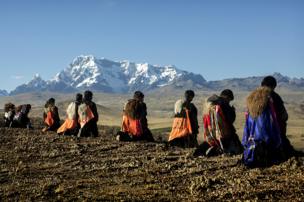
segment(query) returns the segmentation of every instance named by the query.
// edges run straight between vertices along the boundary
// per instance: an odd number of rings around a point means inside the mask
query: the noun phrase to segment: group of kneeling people
[[[194,92],[190,90],[186,91],[184,100],[178,100],[175,104],[175,116],[171,132],[169,138],[169,144],[185,147],[197,147],[194,153],[195,156],[203,155],[206,156],[212,156],[222,154],[243,154],[242,161],[247,167],[259,167],[268,166],[282,162],[288,159],[289,157],[298,155],[303,156],[303,152],[295,150],[290,143],[286,135],[286,129],[288,117],[287,111],[281,98],[274,90],[277,84],[276,80],[273,76],[268,76],[263,79],[260,87],[251,92],[246,101],[247,106],[247,110],[245,114],[245,123],[242,142],[238,138],[235,128],[233,124],[236,117],[235,108],[229,104],[234,98],[233,92],[229,89],[223,90],[220,95],[213,95],[204,102],[203,113],[204,142],[198,146],[197,137],[199,129],[197,118],[197,109],[191,101],[194,97]]]
[[[55,104],[55,99],[51,98],[46,102],[44,106],[43,119],[45,126],[42,130],[44,132],[50,131],[54,131],[60,134],[67,135],[71,135],[81,137],[98,137],[98,129],[97,124],[99,116],[98,115],[96,104],[92,100],[94,94],[90,91],[85,91],[84,95],[80,94],[76,94],[76,99],[68,105],[66,112],[66,119],[62,125],[60,125],[60,119],[57,106]],[[6,103],[5,106],[5,115],[4,113],[5,126],[9,127],[24,128],[32,128],[31,122],[28,116],[31,108],[30,104],[21,105],[16,108],[13,103]]]
[[[199,132],[199,126],[197,116],[197,109],[192,102],[195,95],[192,90],[186,90],[184,99],[176,101],[174,111],[174,119],[168,142],[170,146],[191,147],[196,147],[194,155],[212,156],[222,154],[243,154],[242,162],[249,167],[266,166],[281,162],[294,155],[303,154],[294,150],[286,136],[286,128],[288,115],[281,98],[274,90],[277,84],[275,78],[271,76],[267,76],[263,80],[260,87],[253,91],[247,98],[247,110],[242,143],[239,139],[233,124],[236,117],[235,108],[230,105],[230,101],[234,100],[233,92],[229,89],[223,90],[220,95],[213,95],[204,102],[203,113],[204,142],[198,146],[197,136]],[[81,93],[76,95],[76,100],[69,104],[66,111],[66,119],[61,126],[57,107],[55,105],[55,99],[51,98],[46,102],[43,115],[43,119],[46,126],[42,131],[55,131],[59,134],[68,135],[72,135],[80,137],[90,136],[94,137],[98,136],[98,114],[96,105],[92,100],[94,94],[90,91],[85,91],[83,97]],[[134,141],[139,140],[154,141],[153,135],[148,127],[147,116],[147,109],[144,99],[144,94],[137,90],[132,98],[124,105],[121,131],[117,133],[116,139],[120,141]],[[30,120],[27,116],[31,108],[29,104],[17,106],[16,110],[13,104],[9,103],[5,105],[5,122],[7,127],[18,127],[31,128]]]

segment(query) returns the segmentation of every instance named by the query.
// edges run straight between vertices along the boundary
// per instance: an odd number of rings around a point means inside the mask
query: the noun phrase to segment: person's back
[[[147,115],[147,108],[145,103],[144,102],[144,95],[141,91],[136,91],[133,96],[133,99],[128,100],[124,107],[123,112],[122,130],[120,134],[118,134],[117,139],[121,141],[128,141],[141,140],[154,141],[153,135],[152,134],[148,127],[148,122],[146,117]]]
[[[250,94],[247,99],[247,105],[248,111],[246,115],[246,120],[244,130],[242,143],[244,147],[243,160],[244,164],[250,167],[268,166],[281,161],[284,154],[281,150],[282,146],[280,131],[275,110],[273,101],[270,95],[271,93],[271,89],[267,87],[259,87]]]
[[[85,91],[84,93],[83,100],[83,104],[80,105],[78,109],[79,110],[78,115],[79,113],[79,119],[83,119],[82,123],[81,124],[81,129],[79,130],[78,137],[83,136],[87,137],[88,136],[97,137],[98,135],[98,130],[97,123],[99,119],[99,117],[97,109],[95,102],[92,101],[93,97],[93,93],[90,91]]]
[[[55,131],[59,128],[60,124],[60,119],[58,109],[56,105],[55,107],[55,100],[54,98],[50,98],[46,103],[44,109],[43,118],[46,126],[45,127],[43,130],[43,132],[50,131]]]
[[[15,115],[15,105],[11,103],[7,103],[6,105],[5,103],[4,110],[4,117],[5,127],[11,127],[13,122],[13,119]]]
[[[221,92],[220,96],[216,95],[213,95],[206,99],[203,105],[203,115],[204,137],[204,141],[198,148],[195,152],[195,155],[201,155],[212,156],[220,154],[225,153],[232,155],[239,154],[242,152],[242,146],[235,129],[233,124],[236,118],[235,109],[230,103],[234,98],[233,92],[229,89],[226,89]]]
[[[79,105],[82,104],[82,94],[77,93],[75,101],[71,102],[68,106],[66,112],[66,119],[65,121],[60,127],[57,131],[58,134],[68,135],[72,135],[75,136],[78,134],[80,127],[79,120],[78,122],[79,117],[78,112]]]
[[[199,127],[198,125],[197,114],[197,110],[196,106],[192,103],[191,103],[195,95],[193,91],[188,89],[185,93],[185,99],[176,101],[174,110],[175,112],[174,119],[171,132],[168,139],[169,143],[172,146],[187,147],[193,147],[197,146],[197,136]]]
[[[286,131],[287,127],[288,114],[283,101],[279,94],[278,94],[274,91],[277,85],[276,79],[272,76],[267,76],[262,80],[261,85],[263,87],[267,87],[271,89],[270,97],[272,98],[274,108],[279,126],[281,139],[282,141],[282,146],[285,154],[289,157],[295,155],[299,155],[297,154],[303,155],[302,153],[295,150],[288,139],[286,134],[287,130]]]
[[[29,113],[31,109],[31,105],[29,104],[22,104],[24,105],[19,105],[16,109],[16,113],[13,119],[13,122],[12,127],[23,128],[28,128],[28,129],[32,128],[30,120],[28,116],[28,112]]]
[[[236,132],[236,130],[233,124],[236,118],[235,107],[230,105],[230,102],[234,100],[234,96],[233,92],[229,89],[226,89],[221,92],[219,96],[214,95],[208,98],[208,101],[212,103],[213,105],[218,106],[218,112],[216,112],[221,119],[220,122],[223,124],[219,124],[222,130],[221,141],[224,153],[237,154],[241,153],[242,152],[242,148],[241,143]]]

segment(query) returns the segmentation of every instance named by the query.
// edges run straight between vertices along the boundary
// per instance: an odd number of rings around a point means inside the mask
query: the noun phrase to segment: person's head
[[[135,91],[133,97],[133,99],[140,101],[143,101],[144,99],[144,94],[140,91]]]
[[[185,96],[185,100],[189,102],[191,102],[193,99],[195,95],[194,91],[192,90],[186,90],[184,96]]]
[[[51,98],[46,102],[50,105],[55,105],[55,99],[53,98]]]
[[[24,114],[28,114],[29,113],[31,109],[31,105],[29,104],[22,104],[24,105],[19,105],[16,109],[17,114],[19,112],[20,112]]]
[[[227,102],[229,102],[233,100],[234,100],[234,96],[232,91],[230,89],[226,89],[222,91],[220,95],[220,97],[224,98]]]
[[[277,85],[277,83],[276,79],[272,76],[267,76],[262,80],[261,85],[261,86],[266,87],[268,87],[272,89],[273,91]]]
[[[7,112],[15,110],[15,105],[11,103],[6,103],[4,108],[5,112]]]
[[[83,97],[82,94],[78,93],[76,95],[76,102],[82,102]]]
[[[87,101],[91,101],[93,97],[93,93],[90,91],[88,90],[84,92],[84,100]]]

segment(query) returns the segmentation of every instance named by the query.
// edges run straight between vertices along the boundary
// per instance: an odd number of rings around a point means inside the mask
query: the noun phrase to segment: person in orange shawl
[[[194,91],[190,90],[186,90],[188,91],[185,91],[185,99],[183,100],[178,100],[175,104],[175,113],[174,120],[171,132],[169,136],[169,140],[168,141],[170,146],[189,147],[196,147],[198,144],[197,139],[197,135],[199,131],[198,121],[197,116],[197,110],[196,106],[192,103],[191,103],[195,95]]]
[[[131,99],[125,104],[123,112],[122,131],[118,132],[117,136],[117,140],[122,141],[129,141],[144,140],[152,142],[154,141],[153,135],[152,134],[148,127],[148,122],[146,117],[147,115],[147,107],[144,101],[144,94],[140,91],[136,91],[133,96],[133,99]]]
[[[43,119],[46,126],[44,127],[42,131],[44,132],[49,131],[57,131],[60,125],[60,120],[59,116],[58,109],[55,105],[55,100],[54,98],[50,98],[46,103],[44,108]]]
[[[84,93],[83,104],[80,105],[78,109],[79,121],[80,125],[80,129],[77,136],[80,137],[97,137],[98,135],[98,130],[97,123],[99,119],[99,117],[96,104],[92,101],[93,97],[93,93],[90,91],[85,91]]]
[[[75,136],[78,134],[80,127],[80,125],[78,121],[79,118],[78,111],[79,106],[82,102],[82,94],[78,93],[77,95],[76,93],[76,100],[70,103],[66,111],[66,113],[67,113],[65,122],[63,123],[57,131],[58,134],[69,135]]]

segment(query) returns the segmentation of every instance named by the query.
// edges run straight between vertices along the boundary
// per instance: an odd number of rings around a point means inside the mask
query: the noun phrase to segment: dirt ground
[[[114,137],[116,129],[107,127],[100,127],[100,137],[94,138],[83,138],[79,139],[71,137],[59,136],[51,131],[44,135],[39,129],[32,130],[0,128],[0,201],[74,201],[111,200],[134,201],[151,200],[174,201],[231,201],[244,200],[257,201],[261,200],[282,201],[304,201],[304,158],[292,158],[282,164],[263,169],[248,169],[238,163],[242,156],[223,156],[207,158],[203,157],[193,158],[193,149],[169,148],[162,142],[146,143],[141,142],[131,143],[117,142]]]

